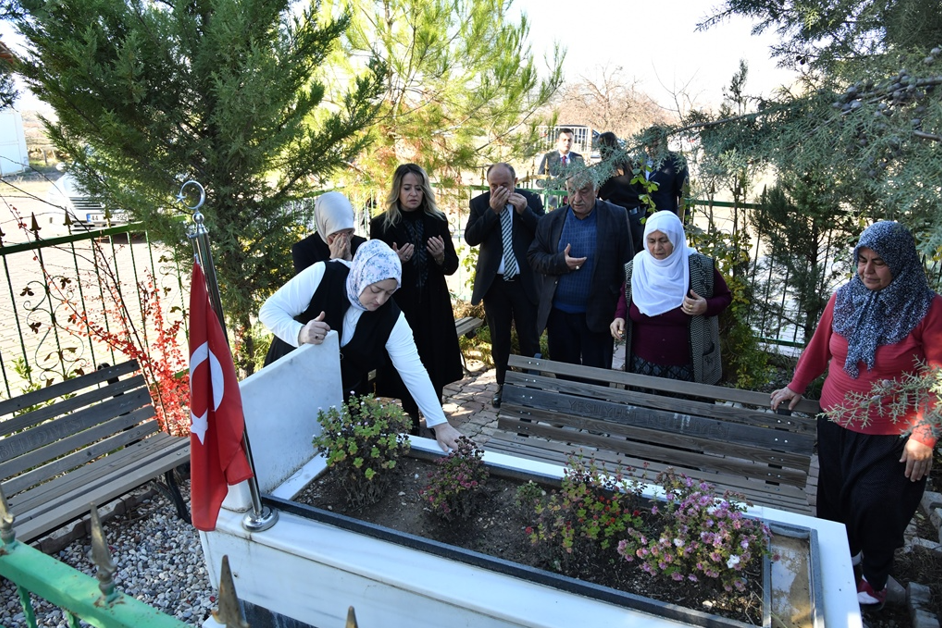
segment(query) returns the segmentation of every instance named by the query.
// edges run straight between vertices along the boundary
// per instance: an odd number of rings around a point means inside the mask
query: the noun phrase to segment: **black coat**
[[[605,201],[597,200],[594,210],[597,217],[597,248],[586,313],[586,325],[592,332],[607,332],[613,319],[624,277],[624,266],[634,255],[634,248],[629,233],[628,215],[624,208]],[[533,270],[539,273],[540,292],[537,328],[540,333],[546,328],[559,276],[572,272],[565,262],[565,254],[559,251],[558,247],[565,221],[570,210],[569,206],[555,210],[543,217],[538,224],[536,235],[528,253],[528,258]]]
[[[318,233],[315,233],[292,245],[292,256],[296,274],[318,262],[330,260],[330,252],[329,245],[322,239]],[[366,239],[360,236],[354,236],[351,240],[351,253],[354,254],[358,248]]]
[[[400,248],[411,240],[404,221],[417,219],[422,221],[425,241],[434,236],[440,236],[444,243],[444,261],[440,267],[428,254],[427,261],[427,275],[424,285],[420,288],[415,256],[403,265],[402,286],[393,296],[413,331],[419,355],[437,392],[446,384],[462,379],[463,375],[460,352],[449,290],[445,278],[457,271],[459,262],[447,221],[431,215],[402,212],[399,224],[387,229],[383,223],[386,214],[381,214],[370,221],[370,239],[379,239],[392,246],[394,242]],[[378,373],[377,390],[379,394],[402,398],[404,388],[394,370]]]
[[[465,240],[471,247],[480,245],[472,295],[472,304],[477,305],[490,288],[496,275],[503,257],[502,227],[500,217],[489,206],[491,193],[489,191],[470,200],[470,214],[465,231]],[[539,218],[544,215],[544,208],[539,196],[527,191],[518,189],[514,190],[527,200],[527,208],[521,213],[513,211],[513,247],[520,272],[520,280],[528,298],[535,306],[538,302],[538,296],[535,276],[527,260],[527,252],[533,240]]]
[[[361,315],[351,340],[340,350],[341,358],[340,362],[343,391],[345,398],[352,393],[365,394],[370,392],[368,378],[369,371],[384,367],[388,361],[385,347],[393,328],[399,317],[399,309],[394,301],[388,301],[376,310],[365,312]],[[306,309],[295,316],[295,320],[303,324],[315,319],[322,311],[325,315],[325,322],[342,338],[345,314],[351,305],[346,296],[346,280],[350,270],[344,263],[335,261],[325,264],[324,276]],[[265,366],[290,353],[295,347],[275,336],[264,361]]]
[[[678,207],[678,197],[682,197],[684,188],[688,179],[688,173],[685,161],[682,156],[674,152],[668,152],[666,157],[660,162],[650,175],[649,180],[658,183],[658,189],[650,194],[651,200],[655,203],[656,211],[668,210],[677,213]]]

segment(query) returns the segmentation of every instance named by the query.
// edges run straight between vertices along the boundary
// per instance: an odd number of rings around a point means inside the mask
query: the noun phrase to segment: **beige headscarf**
[[[331,234],[346,229],[353,229],[355,225],[355,213],[349,200],[340,192],[327,192],[315,198],[314,217],[314,225],[322,240],[327,244],[327,237]]]

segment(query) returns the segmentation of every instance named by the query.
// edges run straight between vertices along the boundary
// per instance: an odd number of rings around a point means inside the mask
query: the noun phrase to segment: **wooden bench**
[[[511,355],[510,366],[524,371],[508,371],[503,391],[497,431],[488,441],[484,448],[559,464],[575,452],[605,462],[640,468],[647,466],[649,477],[669,467],[687,475],[743,494],[754,503],[804,513],[811,512],[806,487],[815,439],[815,416],[819,410],[817,403],[804,400],[795,410],[805,416],[771,413],[768,394],[679,381]],[[652,391],[685,395],[696,400],[652,394]],[[577,377],[581,381],[562,378]]]
[[[484,321],[481,319],[474,317],[465,317],[458,319],[455,323],[456,331],[458,336],[464,335],[470,338],[474,336],[474,332],[483,325]]]
[[[456,332],[458,337],[465,336],[469,338],[473,338],[478,328],[482,326],[484,322],[482,319],[474,317],[463,317],[455,321]],[[463,371],[466,376],[470,374],[465,358],[464,354],[462,351],[461,358]]]
[[[171,473],[175,468],[189,461],[189,438],[173,437],[159,430],[147,386],[134,361],[97,371],[0,402],[0,485],[16,517],[15,526],[18,540],[28,542],[88,513],[90,502],[101,505],[164,474],[180,516],[188,521],[190,517]]]

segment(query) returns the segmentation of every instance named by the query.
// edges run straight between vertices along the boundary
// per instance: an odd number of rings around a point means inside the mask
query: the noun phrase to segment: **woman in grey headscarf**
[[[355,213],[348,199],[341,192],[328,192],[316,197],[313,218],[315,232],[291,247],[296,274],[318,262],[334,259],[352,260],[358,248],[367,239],[354,235]]]
[[[383,242],[374,239],[360,246],[352,263],[340,260],[317,263],[298,274],[267,300],[259,312],[259,318],[276,335],[266,360],[266,365],[304,343],[321,344],[330,330],[338,332],[342,352],[341,377],[345,396],[365,391],[368,373],[384,365],[387,355],[426,418],[426,425],[434,430],[436,438],[443,449],[454,448],[460,433],[448,423],[428,374],[418,356],[412,331],[398,307],[391,297],[401,285],[402,266],[398,256]]]
[[[788,386],[771,394],[771,407],[776,410],[782,402],[793,408],[810,382],[828,369],[819,404],[825,411],[842,405],[848,392],[869,395],[874,383],[891,382],[916,371],[920,363],[942,367],[942,298],[930,289],[910,232],[897,222],[883,221],[866,228],[853,252],[857,273],[832,296]],[[886,600],[886,585],[896,548],[903,546],[903,533],[922,497],[937,435],[925,419],[925,407],[909,407],[903,417],[894,419],[890,407],[896,399],[886,398],[874,404],[865,417],[859,412],[833,422],[824,417],[818,419],[818,450],[820,466],[817,500],[817,516],[845,524],[855,565],[859,564],[861,572],[857,587],[860,604],[881,606]]]

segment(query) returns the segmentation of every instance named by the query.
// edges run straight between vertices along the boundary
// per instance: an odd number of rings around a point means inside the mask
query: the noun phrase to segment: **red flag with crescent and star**
[[[231,355],[216,314],[210,305],[203,272],[199,264],[194,262],[190,298],[190,400],[191,422],[190,436],[191,454],[191,499],[192,521],[195,528],[204,531],[214,530],[221,505],[228,492],[228,486],[247,480],[253,475],[242,446],[244,425],[241,395]]]

